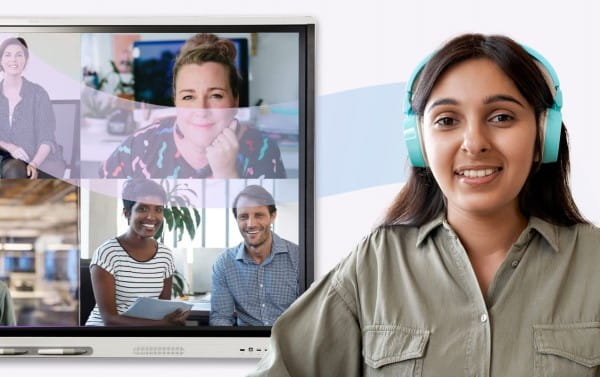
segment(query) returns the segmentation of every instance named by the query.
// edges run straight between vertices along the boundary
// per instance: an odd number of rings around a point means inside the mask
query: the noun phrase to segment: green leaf
[[[185,225],[186,229],[191,240],[193,240],[195,236],[195,232],[196,228],[193,223],[193,218],[192,220],[191,214],[188,208],[184,207],[185,208],[182,208],[183,215],[184,213],[183,221]]]
[[[188,204],[181,196],[178,196],[174,197],[174,199],[177,204],[177,206],[183,208],[188,206],[189,205],[189,201],[188,199]]]
[[[173,227],[174,221],[173,214],[171,208],[165,208],[164,212],[164,217],[167,224],[168,229],[171,230]]]
[[[162,242],[164,230],[164,222],[161,222],[161,223],[155,234],[153,238],[157,240],[159,240],[160,238],[161,242]]]
[[[198,211],[194,206],[193,211],[195,218],[196,229],[200,224],[201,220],[201,219],[199,211]]]

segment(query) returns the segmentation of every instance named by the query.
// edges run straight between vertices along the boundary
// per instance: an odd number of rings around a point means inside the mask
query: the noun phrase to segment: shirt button
[[[488,318],[489,317],[485,314],[482,314],[480,317],[480,321],[483,323],[487,322]]]
[[[518,266],[519,262],[519,260],[513,260],[511,264],[512,267],[515,268]]]
[[[263,286],[263,284],[260,284],[261,289]]]
[[[265,307],[265,304],[262,304],[262,307]]]

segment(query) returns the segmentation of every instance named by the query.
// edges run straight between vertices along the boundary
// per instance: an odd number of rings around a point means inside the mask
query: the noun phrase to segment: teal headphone
[[[562,116],[561,112],[562,104],[562,94],[557,74],[547,60],[541,55],[534,50],[526,46],[521,45],[528,54],[543,66],[550,78],[554,89],[554,101],[551,107],[546,110],[543,137],[544,137],[542,163],[551,163],[557,161],[558,155],[562,122]],[[425,66],[433,55],[432,53],[420,62],[420,63],[411,75],[406,87],[403,106],[404,118],[403,132],[409,158],[413,167],[427,167],[422,149],[421,144],[417,119],[417,115],[413,109],[411,103],[413,95],[413,87],[417,78]]]

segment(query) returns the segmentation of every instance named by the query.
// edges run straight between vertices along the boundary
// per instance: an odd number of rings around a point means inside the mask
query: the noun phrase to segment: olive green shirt
[[[0,282],[0,326],[16,326],[16,321],[12,301],[10,294],[8,289],[4,283]]]
[[[555,226],[536,218],[531,219],[497,271],[486,295],[482,294],[467,254],[458,237],[442,217],[421,227],[391,226],[378,229],[360,243],[353,252],[319,282],[315,284],[284,313],[272,328],[271,347],[252,376],[443,376],[580,377],[600,376],[600,229],[587,225],[564,227]]]

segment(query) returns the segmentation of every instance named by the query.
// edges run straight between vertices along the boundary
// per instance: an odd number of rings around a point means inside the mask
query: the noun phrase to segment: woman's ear
[[[127,219],[127,223],[129,226],[130,220],[130,216],[131,212],[125,208],[123,208],[123,212],[122,212],[124,217]]]

